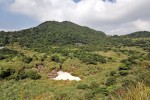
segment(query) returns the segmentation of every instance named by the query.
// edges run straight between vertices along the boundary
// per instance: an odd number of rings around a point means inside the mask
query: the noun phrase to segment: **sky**
[[[119,35],[128,34],[137,31],[150,31],[150,0],[0,0],[0,30],[11,31],[24,29],[37,26],[38,25],[46,21],[60,21],[58,22],[66,21],[70,21],[83,26],[87,26],[96,30],[105,32],[106,34],[111,35]]]

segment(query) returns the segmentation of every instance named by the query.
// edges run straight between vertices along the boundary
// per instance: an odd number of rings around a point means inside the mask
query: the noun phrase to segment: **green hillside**
[[[146,31],[140,31],[132,33],[124,36],[134,38],[139,38],[146,37],[144,38],[149,37],[150,37],[150,32]]]
[[[62,22],[49,21],[45,22],[36,27],[20,31],[14,32],[8,32],[4,34],[3,33],[3,32],[0,33],[1,37],[1,45],[4,44],[5,44],[18,41],[20,45],[28,47],[42,46],[47,45],[45,46],[54,45],[58,45],[75,44],[86,44],[91,43],[94,41],[100,40],[101,38],[105,37],[105,34],[103,32],[99,32],[94,30],[87,27],[80,26],[70,22],[65,21],[63,22]]]
[[[149,100],[150,98],[150,54],[150,37],[148,36],[149,32],[139,32],[130,34],[126,36],[107,36],[102,32],[91,29],[87,27],[80,26],[71,22],[62,22],[48,21],[43,23],[36,27],[19,31],[13,32],[7,32],[1,31],[0,34],[0,100],[141,100]],[[62,71],[67,72],[82,79],[79,81],[71,81],[67,80],[63,81],[61,80],[57,81],[52,79],[51,76],[52,74],[56,74],[57,71]]]

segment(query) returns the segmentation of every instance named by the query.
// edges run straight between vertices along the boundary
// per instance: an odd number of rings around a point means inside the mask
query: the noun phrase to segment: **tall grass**
[[[131,87],[126,89],[127,90],[122,90],[122,94],[121,92],[119,93],[117,93],[117,92],[113,94],[110,96],[110,100],[150,100],[150,87],[145,86],[143,83],[138,83],[135,87]]]

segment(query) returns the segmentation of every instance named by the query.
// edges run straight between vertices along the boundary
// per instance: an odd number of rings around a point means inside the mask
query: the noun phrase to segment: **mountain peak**
[[[136,32],[130,34],[124,36],[128,37],[137,38],[146,37],[150,37],[150,32],[148,31],[138,31]]]

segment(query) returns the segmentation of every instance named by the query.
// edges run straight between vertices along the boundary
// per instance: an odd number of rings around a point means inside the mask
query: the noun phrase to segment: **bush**
[[[82,83],[83,84],[78,84],[76,88],[79,89],[83,89],[84,90],[90,87],[86,84]]]
[[[100,93],[106,96],[109,94],[109,90],[108,92],[107,88],[103,87],[104,88],[98,88],[94,89],[93,94],[97,94]]]
[[[110,74],[110,76],[115,76],[116,72],[115,71],[111,71]]]
[[[91,82],[90,87],[92,89],[98,88],[99,86],[99,84],[95,82]]]
[[[15,70],[13,69],[7,68],[9,69],[0,69],[0,79],[4,79],[14,74],[15,72]]]
[[[58,56],[57,55],[53,55],[51,58],[51,60],[58,63],[59,61],[60,63],[60,60]]]
[[[0,55],[0,60],[2,60],[6,59],[6,57],[2,55]]]
[[[128,75],[128,71],[124,70],[122,70],[118,73],[122,76],[127,76]]]
[[[129,66],[133,65],[131,64],[135,64],[137,63],[133,60],[138,58],[140,57],[132,56],[126,59],[123,59],[121,62],[126,65]]]
[[[110,86],[115,84],[116,82],[116,78],[112,76],[108,78],[105,84],[106,86]]]
[[[131,67],[125,64],[123,64],[119,66],[118,70],[127,70],[131,69]]]
[[[19,71],[16,75],[15,79],[18,80],[22,80],[28,78],[35,80],[42,78],[41,77],[36,71],[30,70],[26,70],[23,68],[20,70]]]
[[[17,80],[22,80],[27,78],[27,76],[24,70],[24,68],[22,68],[16,73],[15,80],[19,81]]]
[[[41,77],[36,71],[30,70],[26,72],[27,79],[28,78],[35,80],[42,78]]]
[[[100,55],[89,53],[82,51],[75,51],[74,53],[74,57],[75,57],[79,58],[82,62],[88,64],[92,64],[96,65],[98,62],[101,63],[106,63],[106,61],[105,57]]]
[[[30,57],[24,57],[23,60],[23,62],[28,63],[30,63],[33,59]]]

